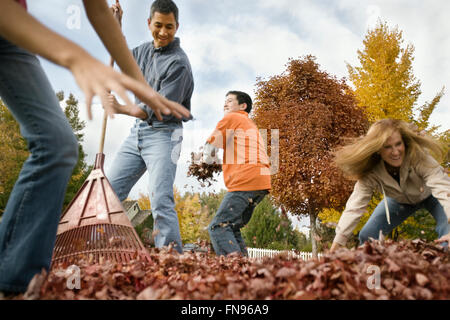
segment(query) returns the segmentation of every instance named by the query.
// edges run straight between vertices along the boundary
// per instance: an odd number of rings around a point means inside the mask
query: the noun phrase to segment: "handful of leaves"
[[[193,152],[191,154],[191,163],[188,169],[187,177],[191,176],[196,177],[199,182],[200,182],[202,187],[204,187],[206,182],[208,185],[206,186],[211,186],[212,182],[218,181],[214,179],[214,174],[222,171],[222,166],[218,163],[213,163],[209,164],[202,161],[202,152],[197,153]]]

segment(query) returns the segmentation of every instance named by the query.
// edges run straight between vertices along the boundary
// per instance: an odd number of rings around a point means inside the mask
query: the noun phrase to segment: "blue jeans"
[[[173,243],[177,251],[182,253],[182,245],[178,218],[175,206],[173,187],[183,137],[182,135],[182,123],[163,123],[156,121],[151,125],[144,121],[137,120],[131,130],[130,134],[122,144],[107,174],[108,179],[113,189],[121,201],[125,200],[132,188],[147,170],[149,174],[148,189],[154,223],[155,237],[155,246],[159,248]]]
[[[23,292],[34,275],[41,272],[42,268],[49,269],[64,198],[67,185],[78,158],[78,144],[71,127],[37,58],[33,55],[0,37],[0,96],[20,125],[20,130],[27,143],[30,156],[25,162],[8,200],[0,225],[0,291],[13,292]]]
[[[256,205],[261,202],[268,192],[267,190],[259,190],[257,191],[240,191],[228,192],[221,203],[216,214],[208,228],[211,242],[217,255],[226,255],[234,252],[238,252],[245,256],[248,255],[245,243],[239,230],[246,225],[250,220]]]
[[[388,208],[389,208],[391,224],[387,222],[384,200],[379,203],[365,225],[360,232],[359,235],[360,245],[371,238],[378,239],[380,230],[381,230],[384,235],[388,234],[410,216],[420,209],[425,209],[430,212],[436,221],[436,226],[435,230],[440,238],[450,232],[450,227],[448,223],[447,217],[443,208],[439,201],[431,195],[426,199],[419,203],[414,205],[404,204],[400,204],[391,198],[387,197]]]

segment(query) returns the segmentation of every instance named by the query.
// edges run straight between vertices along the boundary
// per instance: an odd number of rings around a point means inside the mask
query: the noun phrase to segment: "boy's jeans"
[[[245,256],[248,255],[245,243],[241,235],[240,229],[248,223],[257,204],[262,201],[268,192],[267,190],[259,190],[257,191],[240,191],[228,192],[225,196],[216,214],[208,228],[212,245],[217,255],[226,255],[233,252],[239,252]]]
[[[183,136],[181,123],[163,123],[156,121],[151,125],[144,121],[137,120],[129,135],[120,148],[108,173],[107,177],[113,189],[121,201],[125,200],[132,188],[147,170],[149,174],[149,192],[152,214],[154,219],[155,241],[155,246],[159,248],[174,243],[176,250],[182,254],[182,245],[178,219],[174,200],[173,187]]]
[[[37,58],[0,37],[0,96],[20,125],[21,133],[26,140],[31,154],[24,164],[10,196],[0,224],[0,291],[15,292],[23,292],[34,275],[41,272],[42,268],[49,269],[67,184],[78,158],[78,143],[51,86]]]
[[[360,232],[359,235],[360,244],[362,244],[371,237],[378,240],[380,229],[384,235],[388,234],[397,226],[418,210],[423,208],[429,211],[436,221],[436,231],[440,237],[448,233],[450,230],[446,215],[442,206],[437,199],[432,196],[415,205],[401,204],[392,199],[387,197],[388,208],[389,208],[391,224],[387,222],[384,200],[381,201],[377,206],[367,222]]]

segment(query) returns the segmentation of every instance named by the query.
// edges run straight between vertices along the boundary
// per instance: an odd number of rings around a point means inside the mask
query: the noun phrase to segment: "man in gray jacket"
[[[107,175],[114,190],[121,201],[125,199],[134,185],[147,170],[149,174],[149,193],[154,223],[155,247],[162,247],[173,243],[178,252],[182,253],[182,246],[178,219],[174,202],[173,187],[183,134],[182,129],[182,121],[172,116],[163,115],[163,121],[159,121],[153,111],[136,97],[136,102],[141,108],[140,113],[132,115],[138,118],[131,130],[130,134],[121,146]],[[133,49],[132,53],[150,86],[163,96],[182,105],[189,110],[194,84],[190,63],[187,56],[180,46],[180,40],[174,36],[179,26],[178,19],[178,8],[172,0],[157,0],[152,3],[148,25],[153,38],[153,42],[147,42]],[[110,104],[119,114],[122,107],[113,96],[110,96]]]

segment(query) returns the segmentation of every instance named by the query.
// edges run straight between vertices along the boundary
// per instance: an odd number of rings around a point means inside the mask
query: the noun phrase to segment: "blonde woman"
[[[374,191],[381,192],[384,196],[384,200],[380,202],[359,234],[360,245],[371,238],[378,239],[380,231],[384,234],[388,234],[397,226],[419,209],[425,208],[431,213],[437,224],[436,229],[439,239],[435,241],[447,247],[450,240],[450,178],[439,164],[431,155],[440,156],[443,152],[439,144],[429,136],[415,132],[410,124],[400,120],[384,119],[374,123],[370,128],[365,136],[358,138],[355,142],[340,149],[336,154],[336,163],[348,177],[357,180],[353,192],[348,200],[344,211],[336,228],[336,234],[330,252],[345,245],[349,237],[364,213]]]

